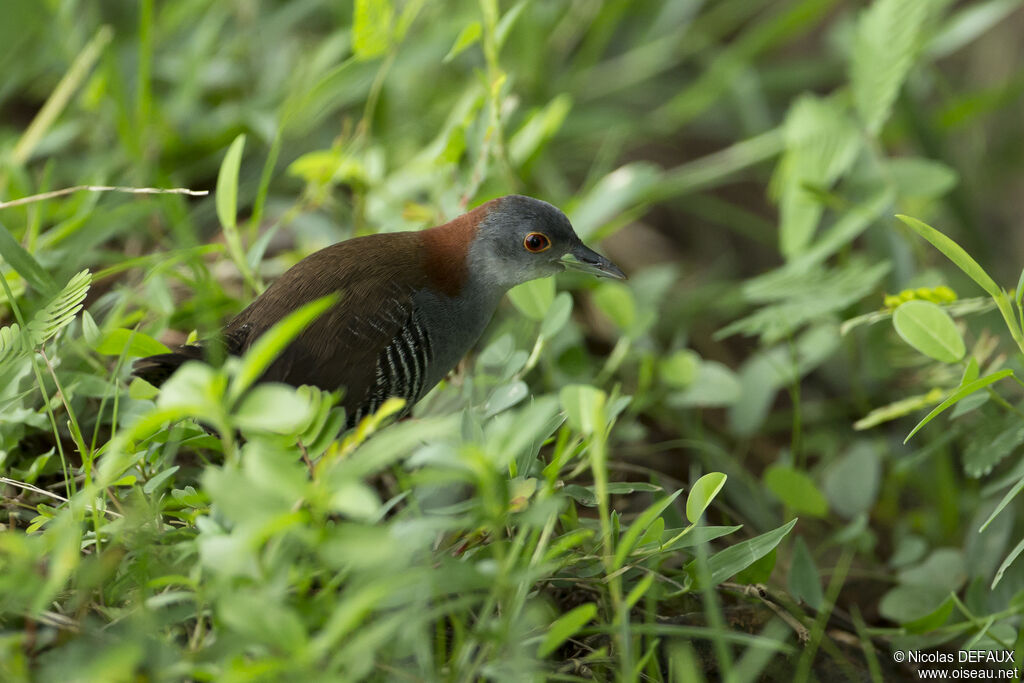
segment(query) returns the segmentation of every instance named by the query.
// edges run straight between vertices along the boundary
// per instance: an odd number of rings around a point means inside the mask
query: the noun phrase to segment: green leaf
[[[896,215],[897,218],[932,244],[980,286],[991,296],[995,298],[1002,295],[1001,289],[974,259],[954,241],[942,233],[928,225],[914,218],[903,215]]]
[[[819,611],[824,604],[824,596],[821,584],[821,576],[803,536],[798,536],[793,547],[793,553],[789,571],[787,586],[790,593],[796,600],[801,600],[814,609]]]
[[[393,14],[392,3],[388,0],[355,0],[355,6],[353,22],[353,50],[357,58],[363,60],[372,59],[386,53],[391,46]]]
[[[484,417],[489,418],[517,404],[529,395],[529,389],[525,382],[517,380],[508,384],[499,387],[494,390],[484,406]]]
[[[712,586],[717,585],[747,568],[772,551],[792,529],[799,519],[795,518],[786,524],[774,530],[731,546],[709,558],[707,563],[710,574],[710,582]],[[698,560],[694,559],[686,567],[686,571],[692,576],[696,576],[696,565]]]
[[[538,649],[537,657],[546,657],[554,652],[559,646],[578,632],[597,615],[597,605],[591,602],[583,604],[564,614],[554,622],[553,622]]]
[[[1019,278],[1014,297],[1016,303],[1019,309],[1020,309],[1024,300],[1024,271],[1023,269]]]
[[[646,594],[653,584],[656,576],[655,572],[650,572],[643,576],[630,591],[625,600],[626,609],[632,609],[641,598]]]
[[[172,476],[180,469],[180,466],[176,465],[163,470],[149,479],[143,487],[144,494],[152,494],[158,487]]]
[[[692,486],[686,500],[686,517],[693,524],[697,524],[705,511],[724,486],[727,480],[727,475],[719,472],[711,472],[700,477]]]
[[[73,276],[57,296],[52,299],[42,310],[36,313],[32,320],[28,324],[28,328],[36,344],[40,344],[54,336],[58,331],[69,323],[81,309],[91,284],[92,276],[88,270],[83,270]]]
[[[896,197],[890,188],[884,188],[871,195],[864,201],[843,211],[832,226],[802,252],[796,255],[788,261],[786,268],[797,272],[806,271],[824,262],[831,256],[862,234],[892,203]]]
[[[121,328],[117,328],[107,333],[95,348],[97,352],[104,355],[119,356],[123,354],[128,357],[142,357],[170,352],[169,348],[157,340],[139,331]]]
[[[963,451],[963,465],[965,473],[969,476],[977,478],[986,475],[1001,461],[1016,449],[1024,440],[1024,420],[1017,413],[1010,413],[1002,416],[987,419],[975,429],[971,430],[969,442]]]
[[[865,416],[854,423],[853,428],[858,431],[869,429],[883,423],[895,420],[933,405],[942,399],[944,394],[941,388],[934,388],[927,393],[908,397],[874,409]]]
[[[517,167],[530,160],[542,147],[549,140],[559,131],[572,106],[572,99],[566,93],[560,93],[543,108],[533,113],[516,133],[510,139],[508,145],[510,159]]]
[[[674,493],[650,506],[636,518],[619,540],[617,545],[613,563],[613,567],[617,569],[622,566],[629,554],[634,548],[642,535],[648,528],[682,492],[681,488]]]
[[[663,533],[659,553],[666,553],[696,546],[736,532],[741,529],[743,525],[723,526],[697,526],[691,525],[682,529],[668,529]]]
[[[240,637],[249,642],[261,643],[287,651],[301,651],[306,645],[308,640],[304,625],[295,610],[289,608],[280,597],[272,595],[272,591],[259,592],[255,587],[242,590],[238,589],[221,593],[216,599],[216,612],[218,621],[224,624],[226,632],[236,638]]]
[[[795,342],[781,344],[759,351],[748,357],[739,371],[738,378],[741,386],[740,397],[728,409],[729,426],[734,435],[751,436],[758,430],[768,416],[777,394],[782,387],[791,386],[802,377],[827,361],[839,346],[840,336],[834,321],[815,325],[799,335]]]
[[[733,579],[735,583],[746,585],[761,584],[768,582],[775,567],[777,558],[777,551],[774,549],[735,575]]]
[[[808,185],[826,190],[849,169],[862,147],[861,137],[842,104],[835,100],[803,95],[791,107],[785,122],[786,153],[781,158],[773,184],[778,188],[780,216],[780,249],[787,260],[793,260],[804,254],[812,242],[824,208],[820,199],[807,189]]]
[[[644,482],[610,482],[607,486],[607,492],[611,495],[624,495],[639,491],[648,492],[659,492],[663,490],[660,486]],[[562,488],[563,492],[571,497],[577,502],[588,507],[594,507],[598,504],[593,486],[583,486],[575,484],[569,484]]]
[[[1006,557],[996,572],[990,587],[994,590],[1003,577],[1005,573],[1021,553],[1024,552],[1024,539],[1022,539]]]
[[[968,361],[961,379],[960,386],[962,386],[975,380],[980,376],[980,370],[977,358],[972,356]]]
[[[28,251],[24,249],[3,224],[0,224],[0,256],[5,261],[35,290],[45,296],[51,296],[57,289],[56,283],[49,274]]]
[[[237,398],[257,380],[284,349],[290,343],[315,320],[337,302],[339,298],[336,292],[308,303],[289,314],[260,336],[244,355],[230,388],[229,397],[232,401]]]
[[[458,55],[469,47],[479,41],[482,33],[482,28],[479,21],[474,21],[463,27],[453,45],[441,62],[446,63],[451,61]]]
[[[26,347],[25,338],[20,327],[17,323],[13,323],[0,329],[0,364],[4,364],[13,359],[27,353],[30,349]]]
[[[929,0],[874,0],[871,6],[860,14],[851,53],[850,81],[857,110],[864,125],[871,134],[876,134],[888,118],[897,95],[912,65],[919,46],[919,34],[927,15]]]
[[[938,586],[914,585],[900,585],[888,591],[879,602],[878,608],[880,613],[886,618],[901,624],[935,622],[945,610],[944,606],[950,592]]]
[[[304,430],[316,414],[308,397],[298,393],[294,388],[283,384],[267,383],[256,386],[247,393],[234,413],[234,423],[243,430],[268,432],[283,434],[296,434]]]
[[[961,550],[953,548],[937,548],[924,561],[915,566],[901,570],[898,575],[900,584],[933,586],[949,591],[956,591],[963,585],[967,578],[966,564]]]
[[[12,357],[21,351],[29,351],[42,345],[56,335],[73,320],[82,307],[90,286],[92,276],[88,270],[83,270],[72,277],[64,288],[31,317],[26,324],[22,338],[23,345],[19,348],[15,342],[15,335],[20,334],[16,324],[11,326],[6,333],[0,331],[0,359]]]
[[[956,171],[944,164],[933,160],[910,157],[899,157],[886,161],[886,170],[900,197],[931,199],[943,196],[957,184],[958,178]]]
[[[606,393],[590,385],[568,385],[560,390],[560,401],[570,424],[574,429],[586,435],[592,434],[598,430],[604,428],[606,419],[605,415]]]
[[[662,381],[669,386],[677,388],[685,388],[693,383],[697,375],[701,360],[698,354],[690,350],[684,349],[675,352],[659,361],[658,368]]]
[[[879,610],[885,617],[903,624],[915,623],[917,630],[935,622],[944,622],[945,618],[943,605],[950,593],[959,590],[968,577],[963,552],[952,548],[939,548],[934,551],[922,562],[915,566],[903,569],[898,574],[899,585],[885,594],[879,604]]]
[[[93,347],[99,343],[102,338],[102,334],[100,329],[91,315],[88,311],[82,311],[82,327],[83,337],[88,345]]]
[[[945,22],[930,41],[928,48],[929,56],[935,60],[945,57],[973,42],[1020,8],[1020,0],[986,0],[979,2],[969,3],[958,7]],[[935,3],[939,8],[945,8],[943,3]]]
[[[686,389],[670,397],[669,401],[671,405],[678,407],[715,407],[733,404],[741,398],[741,385],[734,372],[723,364],[716,361],[701,361],[697,371],[696,377]]]
[[[812,479],[806,474],[790,466],[776,464],[769,467],[764,474],[764,482],[767,488],[786,505],[794,511],[818,517],[824,517],[828,511],[828,504],[826,499]]]
[[[730,324],[715,333],[715,338],[720,339],[736,333],[760,335],[762,344],[768,345],[788,339],[802,326],[840,311],[871,293],[891,268],[887,261],[870,263],[860,258],[852,258],[842,266],[828,269],[820,268],[805,272],[784,268],[747,281],[743,287],[744,297],[755,303],[770,303],[752,314]]]
[[[157,397],[159,393],[158,389],[148,382],[136,376],[129,385],[129,397],[135,400],[151,400]]]
[[[555,299],[556,286],[553,278],[539,278],[514,287],[508,293],[508,297],[520,312],[532,319],[538,321],[544,320]]]
[[[572,223],[581,240],[588,241],[621,212],[632,208],[639,203],[655,188],[662,176],[661,171],[655,165],[642,162],[634,162],[620,167],[602,178],[595,185],[580,201],[571,213]]]
[[[503,15],[499,21],[495,30],[495,41],[496,45],[499,50],[504,44],[509,33],[530,0],[520,0]]]
[[[216,212],[219,220],[226,232],[234,232],[237,226],[237,205],[239,170],[246,137],[244,134],[240,134],[233,141],[224,157],[219,170],[215,195]]]
[[[900,305],[893,314],[893,325],[900,337],[911,346],[926,356],[945,363],[954,363],[960,361],[966,352],[966,347],[960,332],[950,316],[936,304],[922,300],[911,300]]]
[[[954,600],[950,595],[934,610],[930,613],[917,619],[903,622],[903,627],[910,633],[920,633],[922,634],[931,632],[946,624],[953,611],[954,605]]]
[[[594,293],[594,302],[600,310],[610,318],[620,330],[624,332],[631,330],[636,320],[636,306],[633,295],[628,286],[618,282],[603,282]]]
[[[875,446],[868,442],[857,442],[840,458],[826,470],[823,485],[824,491],[833,510],[846,519],[851,519],[870,510],[876,500],[881,479],[881,463]]]
[[[196,361],[188,361],[162,385],[156,404],[161,409],[183,408],[192,414],[209,409],[215,404],[219,404],[223,393],[223,376],[207,364]]]
[[[381,504],[378,494],[374,489],[360,481],[354,480],[346,480],[332,488],[329,506],[333,511],[358,521],[373,522],[379,517],[381,510]]]
[[[992,522],[1024,488],[1024,477],[1021,477],[1007,493],[1003,497],[989,516],[979,529],[979,533],[984,531]]]
[[[937,416],[956,403],[967,396],[997,381],[1014,374],[1012,369],[1005,369],[981,378],[962,386],[937,406],[923,419],[915,426],[904,440],[905,445],[917,432]]]
[[[567,292],[560,292],[555,298],[551,306],[546,313],[541,325],[540,336],[546,339],[550,339],[563,328],[570,318],[573,307],[573,300],[571,295]]]

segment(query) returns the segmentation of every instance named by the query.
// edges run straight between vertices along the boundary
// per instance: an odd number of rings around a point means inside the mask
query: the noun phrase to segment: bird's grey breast
[[[427,290],[422,290],[414,295],[413,302],[423,322],[435,354],[428,370],[425,386],[426,392],[447,375],[478,340],[489,322],[500,298],[500,294],[494,297],[460,295],[455,297]]]

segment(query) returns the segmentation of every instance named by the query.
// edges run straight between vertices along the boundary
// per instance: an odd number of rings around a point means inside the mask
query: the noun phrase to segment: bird
[[[490,200],[447,223],[423,230],[374,234],[349,239],[319,250],[292,266],[225,326],[220,337],[230,355],[242,355],[258,338],[284,317],[305,304],[336,292],[340,299],[298,335],[270,365],[259,381],[312,386],[329,391],[344,389],[340,403],[346,410],[346,429],[377,411],[389,397],[404,399],[400,419],[456,366],[480,338],[505,293],[514,286],[571,269],[613,279],[627,278],[613,262],[583,244],[566,215],[550,203],[523,195],[509,195]],[[158,387],[187,361],[203,359],[208,340],[136,360],[131,373]]]

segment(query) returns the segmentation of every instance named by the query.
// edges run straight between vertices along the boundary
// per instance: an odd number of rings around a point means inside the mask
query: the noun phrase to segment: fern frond
[[[91,283],[91,273],[87,270],[83,270],[74,276],[55,298],[36,313],[27,325],[28,339],[33,347],[38,347],[53,337],[73,320],[82,307]]]
[[[932,0],[876,0],[859,18],[851,58],[851,84],[857,110],[866,129],[875,135],[889,117],[893,103],[912,65],[920,45],[920,34]]]
[[[0,328],[0,366],[12,359],[20,355],[24,349],[23,339],[21,329],[17,322],[11,325]]]
[[[0,366],[45,343],[71,322],[81,309],[91,283],[91,274],[87,269],[73,276],[66,286],[49,302],[35,314],[23,329],[16,323],[0,329]]]

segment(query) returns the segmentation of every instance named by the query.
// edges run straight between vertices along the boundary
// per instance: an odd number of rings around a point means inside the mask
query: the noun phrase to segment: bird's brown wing
[[[413,276],[420,264],[412,260],[416,252],[395,239],[397,234],[344,242],[316,253],[283,275],[243,312],[230,322],[225,331],[227,337],[244,329],[244,343],[233,353],[243,353],[261,335],[286,315],[304,304],[334,292],[340,293],[340,301],[304,330],[267,370],[263,379],[296,385],[308,384],[329,390],[344,388],[343,404],[350,416],[366,404],[378,378],[378,360],[409,322],[413,307],[412,294],[421,283]],[[364,259],[368,246],[375,257]]]

